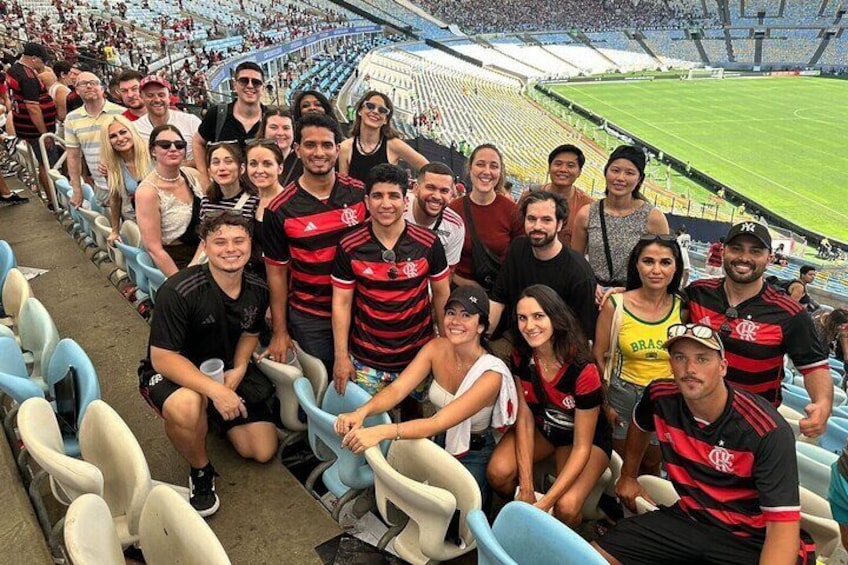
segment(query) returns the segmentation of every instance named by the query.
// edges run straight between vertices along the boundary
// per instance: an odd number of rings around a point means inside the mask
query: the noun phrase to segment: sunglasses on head
[[[209,148],[213,148],[225,145],[238,145],[240,141],[234,140],[224,140],[220,141],[212,142],[207,142],[206,146]]]
[[[669,339],[688,334],[701,339],[711,339],[716,337],[716,333],[710,327],[698,324],[674,324],[669,327],[667,333]]]
[[[640,237],[640,241],[654,241],[673,242],[677,242],[676,236],[672,234],[661,234],[643,233]]]
[[[387,249],[382,252],[382,258],[383,262],[391,264],[387,272],[389,279],[394,280],[398,278],[399,272],[396,266],[396,255],[393,249]]]
[[[265,85],[262,79],[243,77],[241,77],[235,80],[243,87],[247,87],[249,85],[255,88],[259,88]]]
[[[369,101],[363,102],[363,106],[367,111],[372,111],[376,110],[380,114],[384,115],[388,115],[391,111],[386,106],[380,105]]]
[[[154,146],[164,150],[168,150],[172,147],[178,150],[185,150],[187,146],[187,142],[183,140],[154,140]]]
[[[249,147],[256,146],[276,146],[277,144],[276,139],[264,138],[256,138],[245,141],[245,145]]]

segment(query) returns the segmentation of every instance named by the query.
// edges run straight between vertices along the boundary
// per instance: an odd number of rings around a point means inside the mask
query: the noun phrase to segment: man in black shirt
[[[556,291],[571,309],[580,323],[587,339],[594,339],[597,310],[594,304],[595,277],[586,259],[561,243],[557,235],[567,221],[568,207],[563,197],[556,193],[544,191],[528,193],[521,203],[520,209],[524,222],[525,237],[516,238],[510,245],[491,295],[490,327],[496,327],[505,309],[510,313],[523,289],[535,284],[547,285]]]
[[[272,384],[250,363],[269,302],[269,292],[264,280],[243,271],[252,250],[247,220],[236,212],[226,212],[204,220],[199,229],[203,248],[209,260],[208,265],[190,267],[169,278],[159,290],[149,341],[149,360],[139,370],[140,392],[163,418],[167,437],[191,466],[190,484],[192,505],[203,517],[214,513],[219,505],[214,483],[215,472],[206,454],[207,417],[222,428],[240,456],[263,462],[270,460],[276,453],[277,445],[276,429],[268,402],[273,392]],[[224,361],[223,383],[203,374],[198,367],[210,358]]]
[[[219,112],[216,106],[207,112],[192,142],[193,153],[196,167],[200,173],[200,179],[207,179],[206,155],[207,143],[215,143],[223,141],[243,141],[256,137],[259,130],[264,110],[260,102],[264,88],[264,73],[259,65],[251,61],[245,61],[236,66],[233,82],[236,95],[236,101],[226,106],[226,112]],[[224,120],[219,123],[220,117]]]

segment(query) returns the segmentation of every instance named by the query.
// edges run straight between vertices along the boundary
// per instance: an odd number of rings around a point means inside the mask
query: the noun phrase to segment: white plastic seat
[[[679,496],[670,481],[651,475],[641,475],[637,479],[640,484],[655,503],[666,506],[671,506],[679,500]],[[648,511],[652,511],[658,508],[642,497],[636,497],[637,514],[642,514]]]
[[[25,301],[33,295],[32,289],[29,283],[19,269],[13,268],[8,271],[2,289],[2,300],[3,308],[7,317],[0,320],[0,324],[10,327],[15,327],[18,323],[22,307]]]
[[[164,485],[158,485],[151,490],[145,502],[140,521],[141,548],[147,565],[230,565],[230,561],[223,547],[217,537],[202,517],[194,510],[186,499],[172,489]]]
[[[120,543],[124,548],[139,540],[139,520],[144,503],[155,482],[151,480],[148,465],[138,442],[127,425],[111,407],[101,400],[96,400],[87,405],[78,436],[83,460],[72,459],[65,454],[55,414],[45,399],[32,399],[25,402],[19,410],[18,421],[22,439],[31,456],[48,474],[54,495],[60,503],[67,505],[84,493],[92,493],[103,497],[108,504]],[[166,485],[187,500],[188,489],[173,485]]]
[[[382,517],[390,524],[401,527],[405,515],[409,520],[394,540],[394,550],[403,559],[415,565],[453,559],[472,550],[476,545],[466,521],[470,511],[481,508],[481,493],[473,476],[459,461],[428,439],[393,441],[385,458],[377,445],[364,452],[374,474],[376,503]],[[464,543],[460,545],[444,540],[456,510],[459,510],[459,535]],[[389,541],[383,536],[382,546]]]
[[[64,526],[64,534],[65,546],[72,565],[124,565],[125,561],[121,545],[111,519],[111,515],[108,505],[101,497],[91,493],[80,495],[67,510]]]
[[[161,485],[152,489],[146,500],[140,519],[141,531],[139,544],[147,565],[229,565],[230,561],[220,542],[207,524],[181,496],[166,486]],[[112,521],[109,507],[105,500],[94,494],[85,494],[76,499],[68,509],[64,527],[66,549],[73,565],[124,565],[125,561],[122,551],[122,547]]]
[[[23,304],[20,315],[19,331],[22,349],[31,353],[32,368],[30,372],[30,378],[37,382],[44,388],[44,378],[52,353],[59,341],[58,331],[49,313],[39,300],[34,297],[29,297]]]
[[[316,398],[316,403],[320,405],[325,391],[328,385],[328,377],[326,369],[320,361],[302,350],[295,341],[296,358],[293,364],[280,363],[266,358],[260,361],[257,365],[262,372],[276,385],[276,395],[280,403],[280,422],[284,429],[277,429],[280,437],[280,446],[278,456],[282,456],[286,448],[306,438],[307,423],[299,418],[300,408],[294,389],[294,381],[301,377],[306,377],[311,384]]]
[[[830,487],[831,471],[831,465],[837,460],[839,456],[817,446],[801,442],[796,442],[796,453],[798,464],[799,481],[802,486],[818,495],[826,498]]]
[[[839,525],[833,518],[829,503],[826,499],[807,489],[802,486],[799,491],[801,506],[801,528],[809,534],[815,541],[817,556],[827,558],[831,557],[837,549],[841,548],[841,539]]]

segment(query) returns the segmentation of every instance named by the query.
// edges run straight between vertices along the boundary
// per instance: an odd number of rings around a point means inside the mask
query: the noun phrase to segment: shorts
[[[612,437],[615,440],[625,440],[635,406],[640,400],[645,388],[623,380],[618,376],[613,375],[610,381],[607,399],[609,406],[617,412],[620,422],[613,426]],[[659,444],[655,433],[651,433],[650,445],[658,446]]]
[[[328,372],[328,374],[332,379],[334,359],[334,346],[331,318],[323,318],[302,312],[291,306],[288,310],[288,328],[292,338],[296,341],[303,351],[321,360]]]
[[[263,422],[276,423],[269,403],[270,399],[266,402],[252,403],[246,403],[247,417],[240,416],[231,420],[224,420],[211,401],[207,403],[207,416],[209,420],[224,432],[241,425],[256,422]],[[165,402],[171,395],[182,387],[164,377],[158,373],[150,375],[139,375],[139,389],[142,396],[161,418],[163,416],[163,407]]]
[[[831,476],[828,497],[833,517],[836,522],[842,525],[848,525],[848,482],[839,471],[839,459],[831,465]]]
[[[573,430],[567,431],[558,430],[539,422],[539,418],[534,417],[535,426],[536,430],[556,448],[573,446],[574,442]],[[609,459],[613,450],[612,442],[612,438],[607,428],[596,424],[595,434],[592,444],[602,450]],[[604,418],[603,413],[599,413],[599,418]]]
[[[697,522],[684,513],[677,504],[671,507],[661,507],[655,511],[622,520],[595,542],[614,558],[628,565],[652,565],[660,563],[702,563],[755,565],[759,563],[762,544],[751,543],[717,527]],[[816,564],[815,547],[804,532],[796,563],[806,565]]]
[[[380,370],[363,364],[351,356],[351,360],[355,370],[355,376],[353,380],[356,384],[368,392],[371,396],[375,395],[388,385],[392,383],[399,376],[400,372],[392,372]],[[427,393],[431,380],[431,376],[422,381],[409,396],[421,404],[427,401]]]
[[[471,443],[469,451],[462,455],[455,458],[472,474],[480,489],[484,502],[491,491],[486,476],[486,470],[490,459],[495,447],[495,438],[490,428],[484,432],[472,434]],[[441,433],[434,440],[436,444],[443,448],[445,445],[446,433]]]

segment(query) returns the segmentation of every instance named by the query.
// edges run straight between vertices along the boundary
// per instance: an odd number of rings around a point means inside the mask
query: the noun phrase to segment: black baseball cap
[[[46,62],[51,59],[49,51],[42,45],[38,43],[32,42],[28,42],[24,44],[23,55],[37,57],[41,59]]]
[[[767,249],[771,250],[772,246],[772,239],[769,231],[767,227],[759,222],[750,221],[741,222],[731,227],[725,238],[725,244],[729,244],[735,237],[742,235],[749,235],[759,240]]]
[[[451,294],[446,303],[446,309],[453,303],[459,303],[468,313],[476,313],[481,315],[488,319],[489,313],[489,300],[484,290],[477,286],[465,285],[463,286],[458,286]]]

